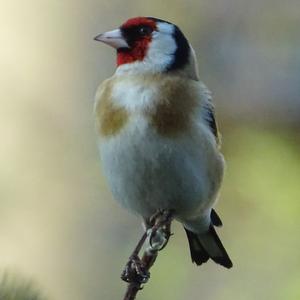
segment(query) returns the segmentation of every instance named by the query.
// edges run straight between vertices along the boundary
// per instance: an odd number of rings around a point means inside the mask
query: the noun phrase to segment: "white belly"
[[[223,157],[211,146],[211,150],[206,148],[210,145],[209,141],[205,141],[194,134],[186,135],[175,138],[168,138],[160,136],[148,125],[144,118],[136,116],[117,136],[101,139],[99,145],[104,171],[115,199],[127,208],[145,217],[149,217],[158,209],[174,209],[179,217],[184,216],[198,216],[213,205],[221,182],[223,170]]]

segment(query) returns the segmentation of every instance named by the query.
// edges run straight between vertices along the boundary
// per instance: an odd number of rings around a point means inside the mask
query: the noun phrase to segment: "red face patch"
[[[152,39],[152,34],[151,36],[152,31],[156,30],[156,23],[154,20],[144,17],[139,17],[130,19],[123,24],[120,28],[124,37],[129,45],[130,49],[119,49],[117,53],[117,65],[119,66],[123,64],[131,63],[137,61],[141,61],[145,58],[150,43]]]
[[[121,27],[121,28],[125,28],[141,26],[141,25],[153,27],[152,28],[154,31],[156,28],[156,22],[154,20],[144,17],[135,17],[137,18],[132,18],[126,21]]]

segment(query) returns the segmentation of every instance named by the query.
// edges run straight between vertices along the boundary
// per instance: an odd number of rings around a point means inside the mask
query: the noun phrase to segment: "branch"
[[[158,255],[158,252],[165,248],[168,242],[171,235],[171,223],[173,219],[172,212],[168,211],[159,211],[149,219],[152,226],[148,232],[150,233],[148,237],[148,246],[145,250],[141,259],[137,256],[139,251],[146,239],[147,235],[144,234],[134,251],[125,269],[122,274],[122,279],[129,282],[123,300],[134,300],[139,290],[143,290],[142,284],[145,284],[149,278],[150,274],[149,271],[155,262]],[[137,271],[136,265],[132,267],[132,259],[138,259],[139,265],[138,264],[139,269]],[[130,274],[128,277],[124,276],[124,272],[128,272],[128,268],[131,268],[129,271],[134,273],[134,275]],[[143,270],[143,274],[147,274],[147,277],[139,275],[139,270]]]

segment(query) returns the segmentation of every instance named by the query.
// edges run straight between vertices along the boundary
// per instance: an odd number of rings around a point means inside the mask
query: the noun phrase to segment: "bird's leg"
[[[160,210],[148,220],[145,220],[145,224],[148,229],[143,235],[135,248],[126,265],[121,275],[121,279],[127,282],[131,282],[146,283],[150,277],[149,269],[144,266],[150,265],[154,262],[158,252],[164,248],[168,242],[170,235],[171,235],[170,230],[171,222],[173,218],[173,211]],[[149,235],[149,247],[146,251],[142,260],[139,256],[139,253],[145,242]]]
[[[173,220],[173,211],[167,210],[162,210],[158,212],[150,219],[150,223],[152,226],[150,230],[149,239],[149,245],[151,250],[159,251],[163,249],[166,245],[171,235],[170,229],[172,220]]]
[[[133,282],[146,283],[150,277],[150,273],[148,271],[144,266],[143,262],[141,260],[138,255],[147,237],[147,232],[144,232],[143,236],[142,236],[130,257],[121,275],[121,279],[127,282]]]

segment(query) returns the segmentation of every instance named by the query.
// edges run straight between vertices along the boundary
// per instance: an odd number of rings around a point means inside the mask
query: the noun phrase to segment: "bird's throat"
[[[132,48],[121,48],[117,50],[117,66],[119,66],[125,64],[132,63],[136,61],[142,61],[146,57],[148,49],[151,39],[147,38],[144,38],[136,43],[135,44]]]

